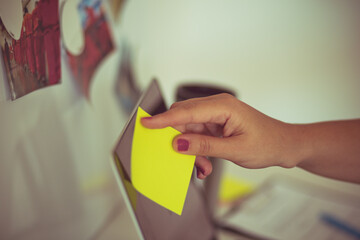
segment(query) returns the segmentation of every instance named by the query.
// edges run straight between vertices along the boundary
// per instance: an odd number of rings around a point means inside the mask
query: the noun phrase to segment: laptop
[[[154,79],[142,94],[138,102],[131,113],[128,121],[124,128],[122,133],[113,153],[112,166],[122,195],[126,205],[130,213],[131,219],[135,227],[138,239],[155,240],[170,239],[174,240],[179,239],[189,239],[204,240],[215,239],[215,226],[211,219],[202,191],[196,187],[194,179],[191,179],[184,206],[181,217],[161,206],[144,196],[133,188],[131,177],[131,152],[133,135],[136,116],[136,111],[139,106],[151,115],[157,114],[167,110],[158,82]]]

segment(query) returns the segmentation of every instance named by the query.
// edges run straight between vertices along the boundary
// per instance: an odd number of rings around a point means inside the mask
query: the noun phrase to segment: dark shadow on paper
[[[118,98],[119,103],[124,112],[129,116],[131,112],[139,99],[141,92],[137,84],[132,62],[131,49],[129,45],[123,42],[122,46],[120,66],[115,87],[116,94]]]

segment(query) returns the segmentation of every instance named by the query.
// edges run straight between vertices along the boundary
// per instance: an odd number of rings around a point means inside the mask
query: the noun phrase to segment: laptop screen
[[[183,210],[182,215],[180,216],[164,208],[136,191],[132,185],[131,180],[131,154],[132,140],[136,116],[136,109],[139,106],[151,115],[154,115],[166,111],[167,109],[158,84],[156,80],[153,80],[147,89],[142,95],[121,135],[114,152],[114,161],[116,168],[116,173],[120,178],[126,194],[125,198],[131,203],[131,209],[128,209],[133,212],[136,218],[136,223],[141,231],[143,238],[156,240],[167,239],[212,239],[214,234],[214,227],[206,208],[205,202],[201,193],[191,179]]]

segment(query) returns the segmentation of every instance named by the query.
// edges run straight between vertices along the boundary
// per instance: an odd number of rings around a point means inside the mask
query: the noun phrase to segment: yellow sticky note
[[[149,129],[144,127],[140,122],[141,118],[151,116],[139,107],[137,113],[133,139],[131,161],[131,174],[132,182],[136,190],[148,198],[181,216],[195,161],[195,156],[181,154],[174,151],[172,147],[172,141],[175,136],[180,134],[180,132],[170,127],[159,129]]]

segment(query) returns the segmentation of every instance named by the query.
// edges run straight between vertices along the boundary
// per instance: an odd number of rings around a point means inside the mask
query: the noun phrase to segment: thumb
[[[173,141],[173,146],[174,150],[180,153],[201,156],[208,156],[228,159],[228,156],[231,152],[230,148],[231,144],[228,144],[228,139],[224,138],[215,137],[206,135],[194,134],[182,134],[175,137]]]

